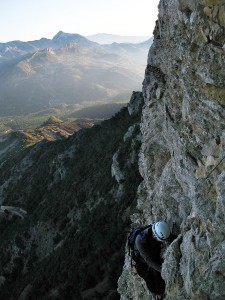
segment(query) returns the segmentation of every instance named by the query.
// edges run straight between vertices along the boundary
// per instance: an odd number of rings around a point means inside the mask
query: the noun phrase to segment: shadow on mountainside
[[[89,129],[83,129],[66,140],[51,142],[43,141],[23,151],[12,160],[6,162],[1,172],[1,187],[4,203],[8,205],[22,207],[28,214],[24,221],[14,216],[10,219],[0,218],[0,233],[1,247],[0,268],[1,272],[0,283],[0,290],[2,299],[120,299],[117,290],[117,281],[123,266],[126,229],[130,222],[129,217],[134,206],[137,188],[141,180],[138,169],[138,154],[140,146],[140,132],[139,128],[140,114],[130,116],[127,108],[123,108],[120,112],[110,119]],[[111,175],[112,157],[117,151],[117,165],[124,177],[119,182]],[[129,134],[124,137],[129,127]]]

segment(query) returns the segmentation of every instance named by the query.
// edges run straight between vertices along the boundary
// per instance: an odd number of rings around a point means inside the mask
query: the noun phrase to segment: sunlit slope
[[[47,141],[51,141],[60,140],[64,138],[67,138],[72,135],[76,132],[83,128],[91,128],[94,124],[94,120],[87,120],[83,119],[72,121],[66,121],[64,122],[57,118],[52,116],[43,124],[35,129],[31,129],[23,130],[12,131],[12,130],[4,135],[0,136],[0,162],[4,163],[6,160],[11,159],[18,153],[23,151],[28,147],[37,143],[43,140]]]

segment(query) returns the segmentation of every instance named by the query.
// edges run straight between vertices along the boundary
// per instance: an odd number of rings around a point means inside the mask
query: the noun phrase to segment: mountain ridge
[[[4,43],[0,43],[0,61],[4,62],[6,60],[12,59],[26,54],[35,52],[39,50],[42,50],[46,48],[50,48],[57,49],[64,44],[74,42],[72,43],[78,42],[82,45],[86,47],[93,47],[99,44],[96,43],[91,41],[90,41],[84,37],[78,34],[66,33],[59,31],[53,38],[53,39],[42,38],[38,40],[25,42],[19,41],[12,41]]]
[[[97,34],[85,36],[89,39],[100,44],[110,44],[114,42],[121,43],[131,43],[135,44],[136,43],[140,43],[149,39],[151,37],[147,36],[128,36],[112,34],[102,33],[97,33]]]
[[[63,103],[85,105],[86,102],[97,102],[101,103],[114,102],[115,97],[121,101],[128,102],[130,91],[139,89],[144,73],[144,69],[148,47],[140,45],[126,44],[117,44],[101,46],[89,41],[77,34],[66,34],[60,31],[54,38],[58,43],[56,48],[49,47],[25,54],[5,62],[1,64],[0,79],[0,86],[1,90],[0,99],[0,115],[7,115],[25,114],[45,109]],[[147,41],[148,45],[152,41]],[[88,86],[85,82],[89,82]]]
[[[101,44],[90,40],[86,37],[79,34],[70,33],[66,33],[60,30],[52,39],[42,38],[38,40],[30,41],[26,41],[28,42],[18,40],[6,42],[4,43],[0,43],[0,64],[6,60],[12,59],[29,53],[35,52],[38,50],[42,50],[46,48],[50,48],[57,49],[64,44],[73,43],[78,43],[83,46],[92,48],[97,47]],[[143,42],[141,40],[140,44]],[[139,43],[134,43],[137,44]]]
[[[141,179],[137,171],[137,159],[141,136],[139,127],[140,111],[143,101],[142,92],[132,93],[132,99],[128,108],[124,108],[110,119],[88,129],[83,129],[66,139],[49,142],[45,140],[14,154],[13,158],[6,161],[0,165],[1,172],[0,191],[0,204],[20,208],[28,212],[26,217],[22,219],[10,213],[0,214],[0,226],[1,254],[0,258],[1,280],[0,288],[1,296],[5,299],[42,299],[46,298],[61,299],[118,299],[117,280],[122,269],[124,242],[123,236],[128,226],[130,212],[133,208],[137,186]],[[120,181],[117,176],[118,172],[124,176],[124,180]],[[109,230],[115,226],[115,230]]]
[[[104,101],[105,103],[110,102],[110,99],[120,94],[127,93],[131,90],[138,88],[141,76],[135,74],[135,68],[132,69],[132,64],[118,56],[105,52],[101,49],[91,49],[76,45],[73,47],[64,47],[54,51],[48,50],[44,50],[38,51],[20,62],[16,61],[14,65],[10,65],[10,68],[0,75],[0,83],[1,93],[0,97],[1,115],[9,115],[29,113],[48,108],[61,103],[72,104],[80,104],[85,101],[89,102]],[[85,84],[89,81],[88,85]]]

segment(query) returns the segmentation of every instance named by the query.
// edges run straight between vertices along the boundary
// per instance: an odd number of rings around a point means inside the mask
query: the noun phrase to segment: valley
[[[67,138],[83,128],[89,128],[111,117],[129,102],[132,90],[140,89],[144,71],[146,55],[150,41],[143,42],[138,44],[122,43],[116,43],[101,45],[78,34],[70,34],[59,31],[52,40],[43,38],[39,40],[27,42],[15,41],[0,44],[0,157],[0,162],[4,162],[25,149],[43,140],[50,141]]]
[[[115,43],[103,45],[90,41],[86,38],[77,34],[71,34],[60,32],[51,39],[41,39],[37,41],[25,42],[16,41],[7,43],[0,44],[0,116],[12,116],[25,115],[36,112],[53,108],[60,105],[76,105],[79,109],[98,104],[102,104],[122,102],[128,102],[130,97],[131,91],[141,89],[141,82],[143,81],[147,55],[152,39],[146,41],[138,44],[124,43]]]
[[[109,118],[127,104],[125,103],[113,103],[111,104],[96,105],[94,106],[88,107],[78,110],[73,106],[60,106],[47,110],[22,116],[10,116],[0,117],[0,163],[4,162],[9,159],[13,158],[13,156],[31,146],[43,140],[48,141],[53,141],[67,138],[84,128],[90,128],[95,125],[100,123],[104,120]]]

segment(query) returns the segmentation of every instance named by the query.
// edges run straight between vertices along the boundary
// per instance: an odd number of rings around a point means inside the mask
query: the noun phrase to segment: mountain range
[[[0,62],[2,62],[6,60],[11,59],[25,55],[29,53],[34,53],[37,51],[42,50],[48,48],[58,49],[59,48],[64,44],[73,43],[78,43],[83,46],[88,47],[93,47],[99,44],[96,43],[91,41],[90,41],[86,38],[78,34],[65,33],[61,31],[59,31],[53,38],[53,39],[42,38],[39,40],[25,42],[21,41],[12,41],[5,43],[0,43]]]
[[[149,36],[124,36],[113,34],[101,33],[97,33],[99,34],[89,35],[85,37],[89,39],[90,40],[96,42],[100,44],[111,44],[115,42],[118,43],[140,43],[145,41],[149,39],[151,37]]]
[[[117,35],[103,34],[98,34],[90,36],[85,37],[81,35],[77,34],[67,33],[60,31],[51,39],[43,38],[38,40],[30,41],[26,42],[17,40],[4,43],[0,43],[0,63],[6,60],[10,59],[40,50],[42,50],[46,48],[50,48],[57,49],[64,44],[71,43],[78,43],[83,46],[90,47],[99,46],[99,44],[111,44],[115,43],[130,44],[136,44],[137,47],[142,46],[140,44],[146,41],[150,40],[150,43],[148,43],[148,49],[154,38],[146,37],[133,37],[125,36],[125,37]]]
[[[130,91],[140,89],[145,67],[147,54],[151,39],[144,43],[136,44],[122,44],[114,43],[110,45],[99,45],[78,34],[70,34],[61,31],[54,36],[52,40],[44,38],[36,41],[26,42],[16,41],[0,44],[0,115],[7,115],[24,114],[49,108],[62,103],[79,105],[90,104],[96,102],[103,103],[120,101],[127,102],[130,95]]]

